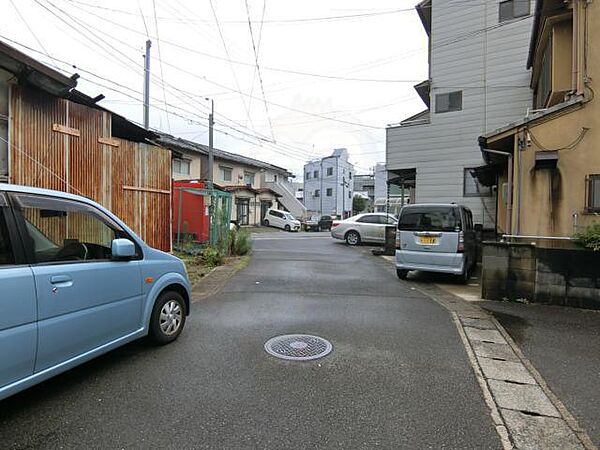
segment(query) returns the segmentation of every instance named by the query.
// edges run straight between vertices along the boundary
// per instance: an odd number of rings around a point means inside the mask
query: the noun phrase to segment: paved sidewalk
[[[593,449],[598,442],[600,403],[598,384],[600,372],[600,313],[537,305],[522,305],[483,301],[477,294],[478,286],[476,280],[466,286],[443,275],[417,273],[413,272],[405,283],[414,289],[426,294],[452,312],[463,340],[498,432],[503,438],[505,448],[532,449],[546,448]],[[393,258],[383,257],[389,263],[393,263]]]
[[[560,398],[582,426],[586,429],[596,446],[600,445],[600,312],[563,307],[534,304],[527,305],[501,302],[481,302],[480,306],[491,312],[510,334],[517,344],[542,375],[554,393]]]

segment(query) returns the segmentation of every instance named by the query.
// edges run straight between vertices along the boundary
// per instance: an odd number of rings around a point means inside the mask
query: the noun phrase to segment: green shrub
[[[201,262],[205,265],[209,267],[215,267],[223,263],[223,256],[222,252],[218,249],[213,247],[207,247],[201,252],[200,256]]]
[[[600,251],[600,223],[596,222],[584,228],[581,232],[575,234],[576,243],[586,248],[590,249],[594,251]]]
[[[252,244],[250,233],[246,230],[240,229],[232,235],[233,247],[233,253],[236,255],[245,255],[251,250]]]

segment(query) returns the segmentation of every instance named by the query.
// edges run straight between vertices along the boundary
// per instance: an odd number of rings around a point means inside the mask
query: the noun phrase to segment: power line
[[[295,23],[316,22],[329,21],[352,20],[360,18],[368,18],[385,15],[395,14],[405,12],[414,12],[415,8],[404,8],[400,9],[397,9],[371,12],[367,13],[343,15],[319,17],[313,17],[290,19],[274,19],[265,21],[265,23],[274,24],[286,24]],[[105,7],[76,0],[67,0],[71,3],[78,4],[87,7],[128,15],[132,15],[132,12],[120,9]],[[242,20],[232,20],[228,21],[221,21],[225,24],[245,24],[246,22]],[[162,20],[179,21],[182,19],[176,19],[165,17],[159,17]],[[194,22],[201,23],[208,23],[211,21],[203,20],[194,20]]]
[[[55,68],[57,67],[52,58],[43,44],[34,32],[32,28],[30,27],[29,23],[23,16],[18,8],[16,4],[13,0],[10,0],[10,2],[13,7],[17,13],[22,22],[23,22],[29,31],[30,33],[38,44],[42,48],[44,52],[50,59]]]
[[[146,22],[145,17],[142,10],[140,2],[140,0],[138,0],[138,7],[139,11],[144,27],[146,34],[147,39],[150,39],[149,31]]]
[[[300,148],[281,142],[275,145],[266,138],[253,134],[248,133],[219,121],[218,120],[217,125],[223,126],[237,133],[253,138],[258,139],[261,145],[265,144],[285,155],[300,161],[304,161],[308,152]],[[206,117],[200,117],[195,113],[190,111],[173,105],[168,105],[173,108],[200,118],[202,121],[192,119],[188,116],[175,112],[171,111],[171,114],[181,118],[191,123],[206,127],[205,121]],[[83,73],[87,73],[97,78],[125,89],[140,95],[140,92],[96,74],[92,72],[58,59],[55,59],[61,63],[76,68]],[[119,94],[132,99],[138,102],[140,101],[138,97],[127,93],[102,83],[81,77],[91,83]],[[217,130],[222,134],[247,143],[256,144],[242,137],[234,135],[221,129]],[[0,36],[4,39],[14,43],[37,53],[41,53],[36,50],[4,36]],[[151,106],[164,112],[166,110],[157,106]],[[140,124],[132,120],[133,123]],[[224,116],[228,120],[232,121]]]
[[[277,72],[310,77],[335,80],[355,82],[388,83],[416,83],[422,81],[421,79],[374,79],[354,77],[337,76],[333,75],[314,73],[291,69],[265,66],[260,66],[265,70],[273,71]],[[228,63],[254,67],[254,63],[232,59],[227,52],[227,57],[223,57],[204,52],[187,46],[163,39],[163,43],[189,52],[210,58],[223,61]],[[87,13],[111,24],[137,34],[143,35],[143,33],[117,22],[107,19],[107,18],[88,11],[84,11]]]
[[[154,20],[157,39],[157,44],[159,61],[160,73],[160,78],[162,86],[164,105],[165,103],[167,125],[170,133],[171,127],[170,128],[169,114],[167,104],[165,88],[163,68],[161,53],[161,47],[160,42],[158,22],[156,12],[156,4],[155,0],[152,0]]]
[[[231,59],[225,39],[221,29],[220,23],[215,9],[214,7],[213,0],[209,0],[210,5],[218,32],[225,51],[226,57],[230,64],[230,68],[233,75],[234,81],[238,91],[242,91],[241,90],[237,76],[232,64],[231,63]],[[246,112],[248,120],[253,127],[249,109],[244,98],[240,95],[241,100]]]
[[[275,137],[272,123],[267,103],[262,77],[259,63],[258,54],[254,37],[248,2],[248,0],[245,0],[245,4],[248,21],[248,23],[251,39],[253,49],[255,58],[255,68],[258,75],[260,85],[262,93],[263,101],[268,120],[272,138],[275,142]]]
[[[322,115],[301,110],[270,101],[263,100],[268,104],[295,112],[336,122],[368,128],[377,129],[386,129],[384,127],[332,118],[327,117]],[[239,88],[235,89],[200,76],[195,73],[188,71],[170,63],[164,62],[168,66],[174,67],[180,71],[189,75],[220,87],[229,91],[235,92],[244,97],[256,99],[257,98],[241,91]],[[98,39],[104,43],[133,62],[133,60],[101,38]],[[73,28],[73,26],[55,13],[44,6],[40,4],[42,6],[56,16]],[[58,8],[49,1],[47,1],[60,11],[75,21],[77,20],[64,11]],[[89,31],[90,27],[95,29],[95,27],[89,25],[84,27]],[[196,94],[191,94],[196,98],[204,98]],[[92,40],[96,45],[100,45],[98,43]],[[185,92],[176,88],[174,88],[181,92]],[[214,19],[218,20],[216,14]],[[38,4],[40,0],[35,0]],[[245,100],[243,105],[246,106]],[[96,37],[99,37],[93,33]],[[119,40],[113,37],[113,39]]]
[[[266,0],[263,0],[262,11],[259,28],[259,34],[256,53],[260,55],[260,48],[262,40],[262,34],[266,9]],[[253,73],[252,81],[251,86],[250,92],[251,96],[254,92],[254,89],[256,81],[258,67],[255,66]],[[251,110],[252,99],[250,99],[249,103],[249,107]]]

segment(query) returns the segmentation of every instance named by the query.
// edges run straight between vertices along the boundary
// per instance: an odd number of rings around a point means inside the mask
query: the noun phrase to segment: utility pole
[[[150,58],[151,40],[147,40],[146,43],[145,59],[144,64],[144,92],[143,115],[143,124],[145,129],[149,129],[149,119],[150,97]]]
[[[342,219],[345,219],[345,176],[343,176],[342,181]]]
[[[215,245],[217,236],[213,228],[216,222],[215,213],[216,209],[214,203],[215,200],[213,186],[214,188],[213,179],[213,166],[214,162],[213,151],[213,139],[214,117],[214,100],[210,98],[211,106],[211,111],[209,114],[209,142],[208,165],[208,174],[207,179],[209,186],[210,199],[209,214],[209,225],[210,241],[211,245]]]
[[[211,190],[213,186],[213,166],[214,162],[213,149],[213,139],[214,117],[214,100],[210,98],[211,104],[211,111],[209,115],[209,143],[208,166],[208,176],[207,178],[210,184]]]

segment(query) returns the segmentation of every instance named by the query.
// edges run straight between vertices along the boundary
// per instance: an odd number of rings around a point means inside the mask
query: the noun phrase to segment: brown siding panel
[[[70,192],[91,198],[111,210],[126,223],[148,244],[161,250],[170,251],[171,155],[169,151],[158,147],[120,139],[113,139],[120,144],[116,147],[98,142],[98,138],[111,138],[111,118],[110,113],[49,96],[41,92],[17,86],[11,86],[11,122],[10,179],[12,183]],[[79,130],[80,137],[68,135],[51,130],[54,123]],[[141,191],[134,188],[161,190],[170,193]],[[124,190],[125,186],[133,187],[135,190]]]

